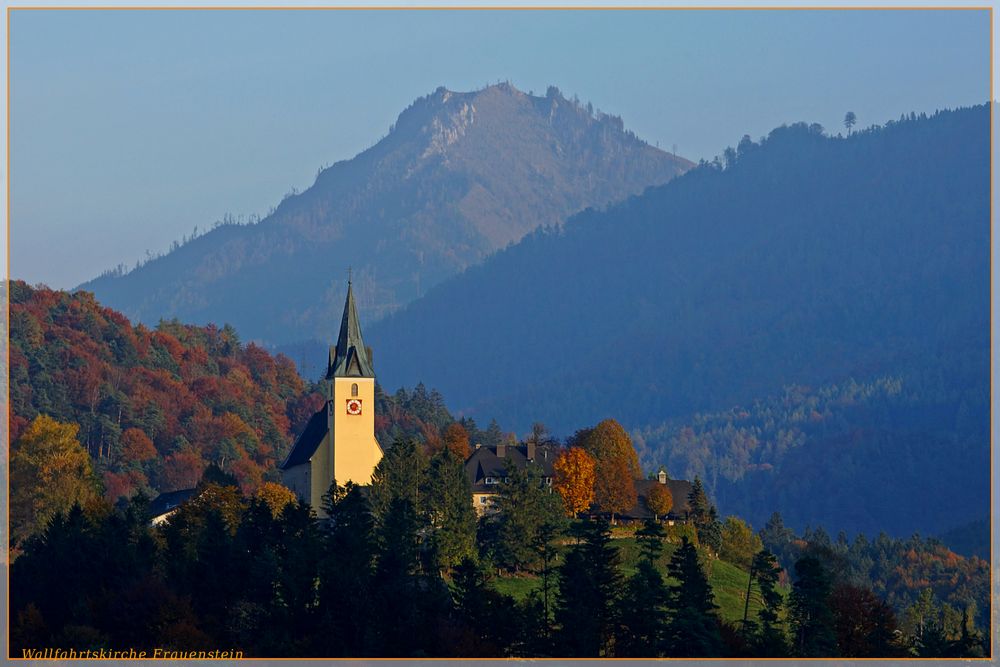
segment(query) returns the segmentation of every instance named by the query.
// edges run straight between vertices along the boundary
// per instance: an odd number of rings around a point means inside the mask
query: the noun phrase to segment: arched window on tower
[[[353,383],[351,387],[351,396],[353,397],[357,397],[358,395],[359,390],[358,385],[357,383]]]

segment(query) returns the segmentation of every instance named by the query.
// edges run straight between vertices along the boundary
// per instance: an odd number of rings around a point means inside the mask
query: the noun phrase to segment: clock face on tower
[[[362,401],[356,398],[352,398],[347,400],[346,405],[346,410],[348,415],[362,415]]]

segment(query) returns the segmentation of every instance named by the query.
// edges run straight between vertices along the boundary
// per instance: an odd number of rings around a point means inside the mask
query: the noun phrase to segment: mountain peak
[[[191,321],[229,321],[252,338],[276,344],[311,338],[327,340],[335,334],[344,291],[330,276],[352,264],[357,270],[356,295],[365,319],[372,322],[422,295],[427,289],[541,226],[557,226],[572,214],[589,207],[600,208],[666,182],[692,166],[690,162],[655,149],[625,129],[621,119],[594,112],[550,86],[544,96],[522,92],[507,82],[460,93],[441,87],[415,101],[401,113],[388,135],[363,153],[321,171],[312,187],[281,202],[272,215],[256,226],[221,228],[125,276],[105,276],[84,286],[134,319],[152,323],[175,316]],[[240,307],[250,293],[256,295],[253,307]]]

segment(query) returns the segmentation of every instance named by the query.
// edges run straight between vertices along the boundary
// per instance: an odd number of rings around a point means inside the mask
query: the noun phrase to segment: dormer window
[[[485,479],[485,484],[490,485],[496,484],[497,482],[496,478],[487,476]]]

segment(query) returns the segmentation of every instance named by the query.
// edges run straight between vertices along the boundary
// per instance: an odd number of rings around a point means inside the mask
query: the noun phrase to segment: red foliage
[[[174,453],[166,458],[164,462],[161,482],[160,486],[162,491],[171,491],[195,487],[200,479],[206,465],[197,452],[189,449]]]

